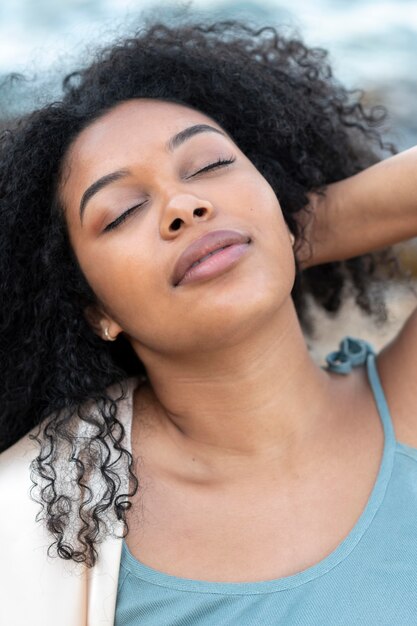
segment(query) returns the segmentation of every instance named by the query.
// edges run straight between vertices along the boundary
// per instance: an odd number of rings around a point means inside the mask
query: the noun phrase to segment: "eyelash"
[[[190,178],[199,174],[222,166],[231,164],[235,161],[235,157],[229,157],[228,159],[224,159],[220,158],[215,162],[206,166],[192,175]]]
[[[229,157],[228,159],[224,159],[220,158],[215,162],[210,164],[199,170],[189,177],[187,178],[191,178],[199,174],[224,166],[231,164],[235,161],[235,157]],[[104,232],[110,231],[115,228],[127,218],[135,209],[139,208],[144,205],[146,201],[145,201],[140,204],[134,206],[129,209],[123,213],[115,220],[109,224],[104,228]]]

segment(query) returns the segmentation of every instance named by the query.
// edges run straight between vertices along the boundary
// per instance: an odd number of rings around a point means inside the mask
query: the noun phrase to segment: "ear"
[[[104,340],[109,340],[111,341],[116,339],[118,334],[123,330],[99,305],[89,305],[84,311],[85,318],[94,332]]]

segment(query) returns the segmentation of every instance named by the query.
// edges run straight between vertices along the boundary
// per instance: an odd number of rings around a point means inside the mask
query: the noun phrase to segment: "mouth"
[[[191,265],[189,269],[191,269],[202,263],[204,261],[220,251],[226,249],[228,246],[229,248],[231,244],[228,245],[223,247],[221,247],[209,253],[200,259],[196,261]]]
[[[200,238],[194,241],[182,254],[175,265],[172,279],[172,283],[174,287],[198,280],[206,279],[221,273],[236,263],[245,252],[251,243],[251,239],[249,235],[235,231],[226,230],[222,231],[212,231]]]

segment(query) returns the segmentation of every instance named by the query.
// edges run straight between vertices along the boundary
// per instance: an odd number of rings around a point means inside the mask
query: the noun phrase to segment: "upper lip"
[[[180,256],[175,264],[172,276],[172,282],[175,287],[181,281],[185,274],[192,264],[211,252],[226,246],[236,244],[249,243],[251,239],[249,235],[232,230],[217,230],[209,232],[191,243]]]

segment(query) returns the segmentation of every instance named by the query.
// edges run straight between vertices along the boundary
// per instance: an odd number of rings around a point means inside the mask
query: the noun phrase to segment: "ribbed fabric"
[[[384,431],[384,449],[377,478],[365,508],[350,533],[331,554],[316,564],[294,575],[260,582],[230,583],[202,581],[176,577],[160,572],[141,563],[131,554],[123,541],[115,619],[115,626],[270,626],[280,624],[287,626],[325,625],[342,626],[417,626],[417,450],[396,441],[391,418],[376,368],[373,348],[366,342],[346,336],[340,344],[340,350],[327,356],[328,369],[344,374],[366,361],[368,375]]]

